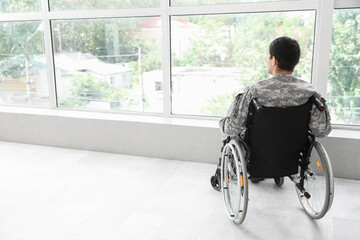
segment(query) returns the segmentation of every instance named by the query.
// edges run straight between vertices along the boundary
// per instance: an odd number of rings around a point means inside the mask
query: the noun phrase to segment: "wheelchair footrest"
[[[306,190],[304,187],[302,187],[300,183],[296,183],[296,187],[300,190],[306,199],[310,199],[311,197],[311,196]]]

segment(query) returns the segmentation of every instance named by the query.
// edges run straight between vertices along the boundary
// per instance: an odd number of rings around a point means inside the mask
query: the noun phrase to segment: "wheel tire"
[[[274,178],[274,181],[277,186],[280,187],[283,185],[284,181],[284,177],[280,177],[278,178]]]
[[[210,180],[211,184],[211,185],[216,191],[220,191],[221,190],[220,177],[219,177],[215,175],[213,176],[212,176]]]
[[[221,170],[221,188],[224,200],[225,209],[229,218],[236,224],[241,224],[244,220],[246,216],[247,211],[248,199],[248,182],[246,164],[244,150],[240,146],[238,142],[232,139],[224,148],[222,153]]]

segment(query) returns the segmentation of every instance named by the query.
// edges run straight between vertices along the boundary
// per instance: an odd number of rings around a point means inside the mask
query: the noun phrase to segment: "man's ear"
[[[274,55],[272,61],[272,62],[274,66],[278,65],[278,61]]]

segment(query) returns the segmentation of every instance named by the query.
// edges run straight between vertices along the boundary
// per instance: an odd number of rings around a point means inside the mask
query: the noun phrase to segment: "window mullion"
[[[329,62],[331,43],[332,23],[334,0],[320,0],[320,6],[317,10],[316,23],[315,30],[314,53],[312,73],[312,82],[320,94],[325,98],[327,93],[327,89],[329,66]]]
[[[162,15],[161,13],[162,25],[162,55],[163,77],[163,113],[165,117],[169,117],[171,114],[171,65],[170,32],[170,26],[169,5],[169,1],[162,1],[161,5]]]
[[[43,15],[42,19],[44,26],[44,39],[45,51],[47,67],[47,76],[48,82],[49,100],[50,106],[51,108],[55,108],[57,107],[56,98],[56,88],[54,70],[54,64],[53,57],[52,44],[51,31],[50,20],[48,16],[49,10],[49,4],[48,0],[42,0],[42,15]]]
[[[115,18],[138,17],[160,16],[159,8],[135,8],[133,9],[115,9],[93,10],[77,10],[57,11],[49,12],[48,14],[50,20],[60,19],[64,20],[65,19],[92,19]]]
[[[41,13],[39,12],[33,12],[35,13],[29,12],[31,13],[1,13],[0,16],[0,22],[4,22],[19,21],[30,21],[39,20],[41,17]]]

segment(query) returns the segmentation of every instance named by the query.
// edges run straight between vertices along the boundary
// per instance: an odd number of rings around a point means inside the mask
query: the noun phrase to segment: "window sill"
[[[84,119],[102,120],[109,121],[116,121],[133,122],[155,124],[159,124],[183,126],[195,127],[218,128],[218,123],[220,118],[207,118],[188,116],[174,116],[166,117],[160,114],[156,115],[157,114],[148,115],[138,113],[100,112],[84,110],[61,109],[61,108],[54,109],[44,108],[18,107],[19,106],[0,106],[0,113],[6,113],[21,114],[45,116]],[[360,139],[360,126],[353,126],[333,125],[333,129],[328,137],[333,138]]]
[[[338,138],[355,139],[360,139],[360,127],[350,127],[339,125],[334,125],[332,130],[328,137]]]
[[[174,125],[184,126],[201,127],[214,128],[218,128],[219,118],[212,118],[206,119],[201,117],[181,116],[174,116],[166,117],[160,114],[154,114],[130,113],[108,112],[102,112],[83,110],[62,109],[60,108],[55,109],[43,108],[18,107],[16,106],[0,106],[0,113],[10,113],[19,114],[36,115],[43,116],[60,117],[64,117],[82,119],[104,120],[109,121],[113,121],[136,122],[142,123]]]

